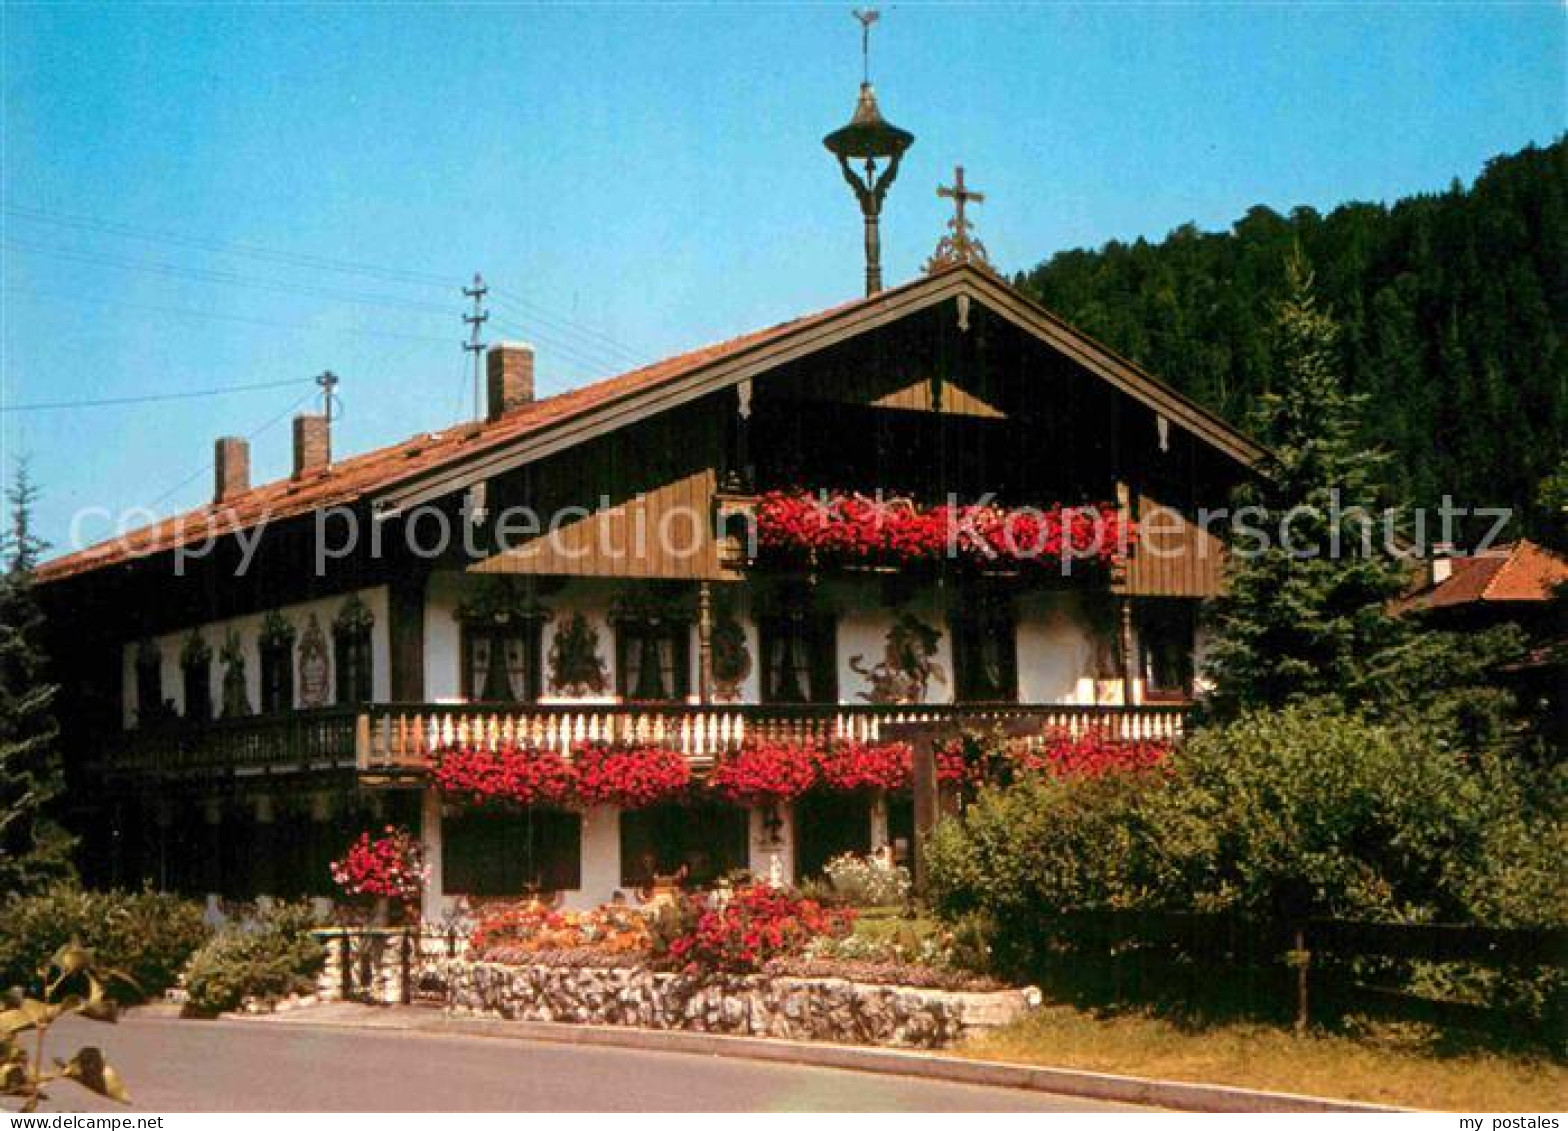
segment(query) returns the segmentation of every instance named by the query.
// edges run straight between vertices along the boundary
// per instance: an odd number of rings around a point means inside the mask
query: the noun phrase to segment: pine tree
[[[1317,305],[1306,260],[1297,252],[1288,260],[1287,296],[1277,310],[1273,348],[1278,368],[1274,391],[1260,397],[1253,428],[1271,452],[1258,466],[1259,476],[1235,492],[1234,510],[1265,538],[1239,537],[1229,561],[1227,592],[1210,606],[1217,637],[1209,658],[1217,688],[1211,710],[1222,718],[1251,707],[1276,707],[1312,697],[1355,694],[1378,653],[1396,643],[1401,629],[1385,612],[1386,602],[1402,588],[1405,568],[1385,546],[1378,484],[1384,457],[1362,446],[1357,413],[1364,399],[1342,389],[1336,322]]]
[[[23,462],[6,496],[11,510],[9,529],[0,541],[0,670],[0,895],[29,891],[71,875],[72,838],[47,814],[50,806],[63,793],[64,783],[57,745],[59,731],[51,709],[58,689],[46,680],[46,662],[40,642],[43,618],[33,590],[34,570],[45,545],[32,531],[31,518],[37,494]]]

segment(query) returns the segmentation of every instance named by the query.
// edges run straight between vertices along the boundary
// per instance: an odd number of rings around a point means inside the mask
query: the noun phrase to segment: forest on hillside
[[[1513,506],[1527,534],[1544,524],[1537,489],[1568,450],[1568,140],[1494,158],[1469,188],[1456,181],[1444,192],[1410,196],[1391,205],[1347,202],[1325,215],[1304,206],[1285,214],[1255,205],[1226,232],[1205,232],[1186,224],[1156,244],[1142,239],[1059,253],[1014,280],[1051,310],[1244,428],[1256,399],[1275,379],[1269,328],[1284,285],[1287,254],[1299,243],[1315,272],[1318,295],[1341,324],[1345,371],[1350,388],[1367,397],[1363,418],[1367,441],[1390,451],[1391,497],[1410,504],[1433,506],[1445,492],[1466,506]]]

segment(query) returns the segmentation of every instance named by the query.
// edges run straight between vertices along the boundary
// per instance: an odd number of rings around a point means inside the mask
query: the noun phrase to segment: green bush
[[[279,903],[260,913],[255,919],[226,926],[192,956],[184,976],[190,1007],[198,1013],[212,1014],[237,1009],[248,998],[266,1001],[312,991],[325,960],[325,949],[310,932],[317,924],[308,903]]]
[[[175,983],[188,958],[212,934],[203,921],[201,905],[169,894],[146,891],[131,893],[121,891],[95,892],[63,884],[36,895],[13,899],[0,906],[0,987],[21,986],[38,991],[38,968],[62,945],[74,939],[94,952],[98,966],[119,970],[135,980],[135,988],[115,980],[111,992],[123,1002],[156,997]]]
[[[1444,741],[1444,733],[1409,722],[1382,724],[1319,706],[1247,714],[1232,723],[1201,729],[1157,772],[1024,782],[1005,790],[984,791],[960,818],[940,824],[927,845],[933,904],[948,919],[977,914],[988,924],[995,952],[1002,963],[1027,968],[1043,956],[1042,921],[1069,912],[1126,909],[1237,913],[1275,920],[1315,916],[1392,921],[1452,921],[1499,925],[1543,925],[1568,919],[1561,864],[1565,839],[1563,773],[1543,774],[1495,756],[1468,758]]]

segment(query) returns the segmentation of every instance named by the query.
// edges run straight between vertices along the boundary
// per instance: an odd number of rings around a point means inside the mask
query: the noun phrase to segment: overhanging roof
[[[209,504],[41,565],[37,579],[47,583],[335,506],[370,501],[378,514],[390,516],[617,429],[629,423],[758,376],[787,363],[962,296],[1026,332],[1237,462],[1250,467],[1263,449],[1233,427],[1128,360],[1075,329],[992,274],[965,264],[840,306],[684,354],[533,403],[497,421],[459,425],[334,463],[323,472],[261,485],[221,504]]]
[[[433,500],[619,428],[634,421],[759,376],[782,365],[963,295],[1039,340],[1241,464],[1251,467],[1264,449],[1211,412],[1055,316],[995,276],[968,265],[963,265],[780,327],[672,371],[659,380],[469,460],[419,476],[377,496],[376,511],[390,515]]]

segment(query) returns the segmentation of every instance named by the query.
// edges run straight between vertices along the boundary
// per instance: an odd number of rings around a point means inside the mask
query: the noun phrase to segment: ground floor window
[[[671,876],[685,868],[685,883],[707,885],[728,873],[748,866],[748,811],[737,806],[716,804],[685,805],[671,804],[624,812],[620,816],[621,884],[639,889],[651,885],[655,876]]]
[[[795,844],[798,879],[820,874],[828,860],[847,852],[864,855],[871,849],[871,799],[867,794],[814,791],[801,797],[795,804]]]
[[[581,816],[557,810],[531,809],[516,813],[464,812],[443,816],[442,825],[443,893],[488,897],[518,896],[531,892],[554,892],[581,888]]]

